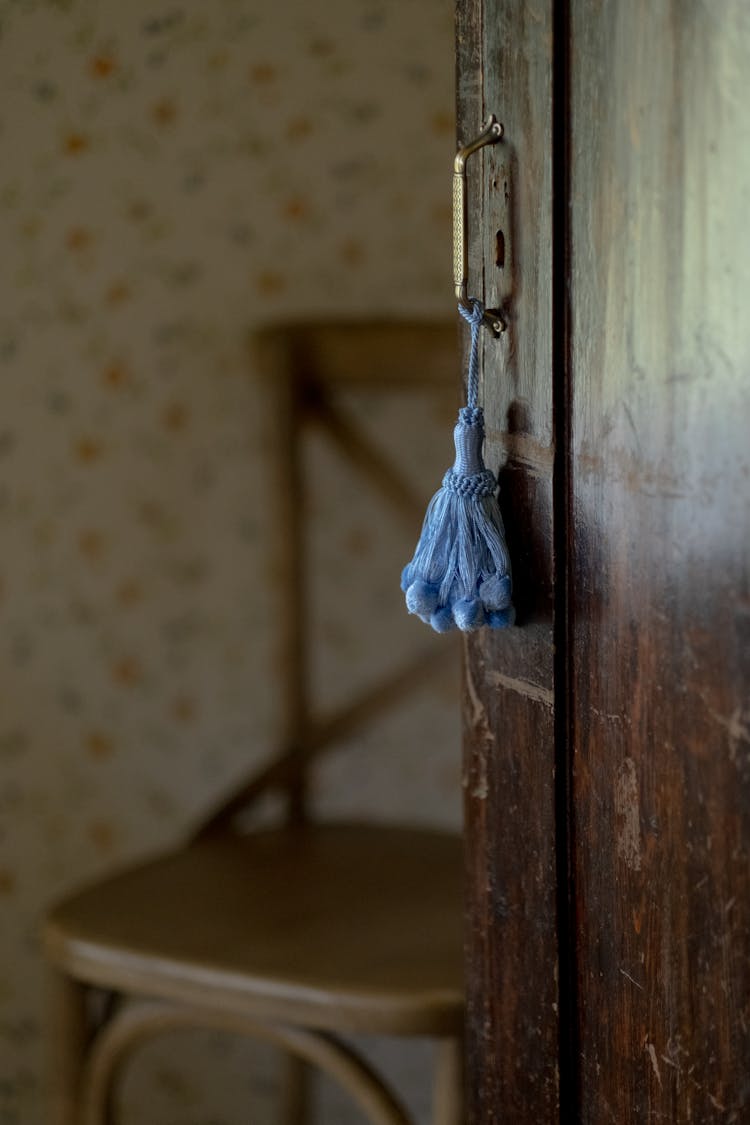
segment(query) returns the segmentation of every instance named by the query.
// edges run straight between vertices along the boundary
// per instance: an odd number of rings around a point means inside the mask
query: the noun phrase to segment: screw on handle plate
[[[458,149],[454,161],[453,184],[453,276],[456,296],[462,307],[469,307],[468,290],[468,208],[466,184],[466,163],[471,155],[486,145],[496,143],[502,138],[504,130],[502,124],[498,122],[495,116],[491,115],[479,135],[472,142]],[[504,332],[506,326],[504,320],[496,310],[485,310],[484,322],[496,333]]]

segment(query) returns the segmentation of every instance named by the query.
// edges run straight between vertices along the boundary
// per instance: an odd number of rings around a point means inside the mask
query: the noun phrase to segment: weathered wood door
[[[505,309],[510,328],[501,340],[484,339],[483,373],[488,463],[501,468],[501,498],[514,559],[519,628],[473,635],[467,646],[465,680],[469,1123],[750,1123],[750,7],[745,0],[529,0],[459,0],[457,25],[459,137],[467,142],[491,111],[505,124],[505,141],[479,154],[471,172],[472,292]]]

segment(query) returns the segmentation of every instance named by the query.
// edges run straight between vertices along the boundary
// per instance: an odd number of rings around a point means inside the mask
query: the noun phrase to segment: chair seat
[[[439,832],[365,825],[327,824],[208,838],[111,877],[63,901],[47,918],[45,937],[49,958],[76,978],[101,987],[192,1003],[330,1030],[443,1035],[460,1034],[463,1006],[461,908],[462,860],[460,838]]]

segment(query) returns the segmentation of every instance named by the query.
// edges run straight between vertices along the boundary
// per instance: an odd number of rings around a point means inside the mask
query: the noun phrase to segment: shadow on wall
[[[6,689],[0,724],[0,908],[0,1122],[41,1121],[42,991],[37,935],[40,910],[69,887],[180,837],[193,816],[265,754],[277,727],[278,699],[269,671],[276,619],[268,566],[267,408],[247,360],[247,329],[290,316],[451,315],[449,185],[453,145],[452,5],[425,1],[273,5],[227,0],[162,8],[106,1],[95,6],[24,2],[5,15],[0,64],[6,159],[0,172],[0,214],[4,251],[0,331],[3,396],[0,444],[3,544],[0,562],[0,671]],[[456,824],[459,812],[456,696],[441,691],[416,698],[320,772],[325,806]],[[276,1079],[254,1047],[198,1038],[154,1047],[126,1084],[127,1117],[143,1123],[245,1120],[231,1081],[212,1091],[201,1076],[217,1064],[263,1104]],[[385,561],[368,580],[399,604],[398,572],[411,546],[320,449],[311,452],[321,486],[315,510],[350,574],[365,574],[374,547]],[[416,484],[429,497],[450,456],[451,417],[414,403],[367,405],[366,420],[411,462]],[[337,682],[371,646],[371,636],[341,613],[341,595],[323,583],[320,636],[327,681]],[[417,1055],[395,1060],[419,1098]]]

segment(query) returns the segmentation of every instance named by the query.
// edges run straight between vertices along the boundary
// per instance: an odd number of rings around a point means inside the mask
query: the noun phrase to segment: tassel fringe
[[[484,421],[482,408],[469,406],[461,409],[454,433],[456,459],[453,467],[446,472],[441,487],[428,506],[419,542],[412,560],[403,570],[401,584],[406,597],[407,609],[441,633],[456,628],[471,632],[483,626],[504,628],[513,624],[515,617],[512,601],[512,579],[503,523],[496,496],[497,480],[483,462]]]

